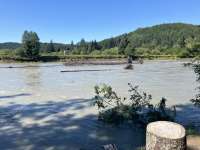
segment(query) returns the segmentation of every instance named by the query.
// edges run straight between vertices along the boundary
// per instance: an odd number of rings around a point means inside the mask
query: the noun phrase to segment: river
[[[195,117],[194,111],[198,115],[198,110],[194,109],[189,100],[194,97],[196,93],[195,89],[197,86],[196,77],[191,67],[183,67],[183,61],[145,61],[144,64],[134,64],[134,70],[123,70],[124,65],[102,65],[94,66],[90,65],[76,66],[65,66],[61,63],[32,63],[33,67],[22,68],[25,66],[30,65],[30,63],[15,63],[11,64],[1,63],[0,66],[0,122],[0,149],[46,149],[50,150],[57,149],[77,150],[81,148],[89,150],[99,148],[105,144],[114,143],[123,150],[129,150],[144,145],[144,131],[135,127],[126,126],[114,127],[103,124],[97,121],[97,109],[91,105],[90,100],[94,95],[94,86],[105,83],[111,85],[121,96],[128,96],[128,83],[139,86],[142,91],[152,94],[153,98],[153,103],[156,103],[163,97],[167,98],[167,104],[170,106],[175,105],[180,106],[177,120],[182,123],[187,121],[200,123]],[[103,71],[64,72],[60,72],[66,70],[91,70],[101,70]],[[5,68],[9,66],[18,68]]]

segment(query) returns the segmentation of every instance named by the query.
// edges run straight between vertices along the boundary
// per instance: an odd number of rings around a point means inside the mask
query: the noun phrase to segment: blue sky
[[[38,33],[40,40],[44,42],[52,40],[55,42],[59,42],[68,43],[72,40],[76,42],[83,38],[87,40],[100,40],[138,29],[136,28],[150,26],[157,24],[177,22],[182,22],[196,24],[200,24],[200,0],[0,0],[0,42],[14,41],[19,43],[21,40],[21,36],[24,30],[32,30]]]

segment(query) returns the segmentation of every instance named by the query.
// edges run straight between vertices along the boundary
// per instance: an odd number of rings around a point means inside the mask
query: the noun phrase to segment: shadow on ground
[[[49,102],[41,104],[35,103],[26,105],[11,103],[7,106],[0,106],[0,150],[25,150],[77,150],[81,149],[88,150],[96,150],[101,149],[102,145],[111,143],[115,143],[119,149],[124,150],[132,150],[145,144],[145,131],[141,129],[131,126],[126,125],[118,127],[109,126],[97,121],[97,116],[93,113],[88,113],[88,109],[92,109],[90,104],[90,100],[73,99],[60,102],[49,101]]]
[[[188,104],[184,105],[177,105],[176,108],[177,110],[176,121],[181,124],[185,126],[191,125],[194,126],[200,133],[200,108],[198,107],[196,107],[192,104]]]

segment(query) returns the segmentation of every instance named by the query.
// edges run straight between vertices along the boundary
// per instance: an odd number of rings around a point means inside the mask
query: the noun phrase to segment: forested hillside
[[[20,43],[12,42],[7,42],[3,43],[0,43],[0,49],[15,49],[20,47],[22,45]]]
[[[120,54],[125,55],[177,55],[181,57],[190,57],[199,54],[200,50],[200,26],[190,24],[176,23],[171,24],[163,24],[145,28],[140,28],[132,32],[124,34],[119,36],[106,39],[98,42],[96,41],[86,41],[83,39],[76,43],[71,42],[71,44],[53,43],[53,40],[49,43],[40,43],[40,51],[48,53],[53,52],[62,51],[66,51],[67,54],[86,55],[90,54],[93,55],[116,55]],[[21,45],[18,43],[0,43],[0,49],[15,49],[20,48]]]
[[[118,47],[120,52],[123,53],[130,51],[130,49],[136,49],[136,53],[139,54],[169,54],[188,55],[192,53],[197,53],[200,49],[200,26],[191,25],[189,24],[176,23],[174,24],[167,24],[157,25],[152,27],[144,28],[137,29],[136,31],[113,38],[108,39],[101,42],[100,43],[103,47],[108,48],[109,46],[107,45],[112,45],[112,47]]]
[[[7,42],[3,43],[0,43],[0,50],[13,50],[17,49],[21,47],[21,43],[11,42]],[[63,50],[70,44],[55,43],[52,42],[53,46],[55,51]],[[51,45],[51,42],[47,43],[40,43],[40,47],[41,51],[49,51],[50,47],[48,46]]]

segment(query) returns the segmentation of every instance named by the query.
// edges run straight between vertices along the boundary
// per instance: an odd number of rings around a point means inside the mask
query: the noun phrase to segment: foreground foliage
[[[196,94],[195,98],[191,99],[191,101],[195,106],[200,107],[200,85],[198,88],[197,86],[198,94]],[[195,65],[193,65],[195,74],[197,75],[197,82],[200,82],[200,64],[199,63]]]
[[[175,110],[176,109],[172,110],[166,107],[166,99],[162,98],[158,104],[154,105],[151,103],[152,97],[151,95],[144,92],[139,92],[138,86],[133,86],[130,84],[128,84],[130,88],[129,91],[130,95],[127,99],[127,97],[119,97],[115,91],[113,91],[112,87],[107,85],[97,86],[95,86],[95,96],[93,100],[94,105],[98,106],[99,112],[99,120],[100,120],[107,123],[114,124],[118,125],[124,122],[131,122],[138,123],[144,125],[154,121],[163,120],[173,121],[176,113],[175,114]]]

